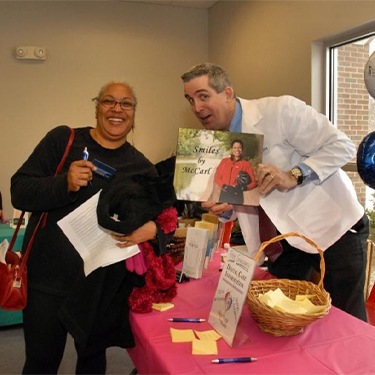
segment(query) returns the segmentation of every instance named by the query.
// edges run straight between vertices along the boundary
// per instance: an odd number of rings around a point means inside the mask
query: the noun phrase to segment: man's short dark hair
[[[188,82],[193,79],[202,76],[208,76],[208,82],[210,87],[214,89],[218,93],[223,92],[226,87],[233,87],[230,79],[223,67],[210,63],[204,63],[202,64],[196,65],[191,68],[186,72],[181,75],[181,79],[182,79],[184,83]]]

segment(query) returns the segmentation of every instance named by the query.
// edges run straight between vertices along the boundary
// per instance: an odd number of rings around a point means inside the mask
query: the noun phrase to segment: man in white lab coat
[[[221,66],[205,63],[193,67],[182,75],[185,98],[189,101],[192,111],[206,129],[264,134],[263,159],[256,172],[259,190],[261,194],[260,205],[269,217],[279,233],[299,232],[313,239],[325,252],[326,275],[324,281],[325,288],[331,295],[333,305],[365,321],[366,317],[363,293],[366,263],[366,243],[368,236],[368,220],[363,208],[357,199],[353,185],[347,175],[340,168],[354,157],[356,150],[354,145],[346,135],[335,128],[326,117],[296,98],[289,96],[271,97],[254,100],[247,100],[236,97],[228,75]],[[293,279],[310,279],[312,268],[319,270],[319,255],[316,250],[300,237],[289,237],[281,242],[283,252],[269,264],[269,269],[275,276]],[[221,217],[231,220],[238,218],[247,248],[253,257],[260,244],[258,208],[251,206],[230,205],[226,203],[206,202],[204,206]]]

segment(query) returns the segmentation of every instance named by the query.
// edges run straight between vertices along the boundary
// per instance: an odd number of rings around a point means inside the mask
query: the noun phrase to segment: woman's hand
[[[68,192],[77,192],[81,187],[86,186],[91,182],[92,178],[92,173],[96,168],[92,162],[83,160],[79,160],[71,163],[68,172],[67,176],[68,188]]]
[[[154,221],[149,221],[142,226],[130,233],[125,235],[112,233],[114,234],[110,235],[117,241],[120,241],[116,244],[119,248],[123,248],[151,240],[155,238],[157,233],[157,227]]]

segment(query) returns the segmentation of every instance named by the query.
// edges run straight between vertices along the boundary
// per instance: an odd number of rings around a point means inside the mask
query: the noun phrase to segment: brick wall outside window
[[[353,43],[338,47],[337,56],[337,114],[335,122],[338,128],[347,134],[355,144],[357,148],[365,136],[375,129],[374,124],[374,116],[369,113],[373,113],[374,101],[369,95],[364,82],[364,68],[369,57],[369,46],[367,42],[365,45]],[[347,172],[354,185],[360,202],[365,206],[366,198],[366,187],[357,172]]]

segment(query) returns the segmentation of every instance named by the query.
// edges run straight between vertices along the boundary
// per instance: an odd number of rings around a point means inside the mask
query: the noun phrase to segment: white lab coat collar
[[[263,134],[263,132],[256,128],[257,125],[262,118],[263,117],[259,110],[253,101],[243,99],[238,97],[237,99],[239,100],[242,108],[242,122],[241,124],[242,128],[242,132],[259,134]]]

